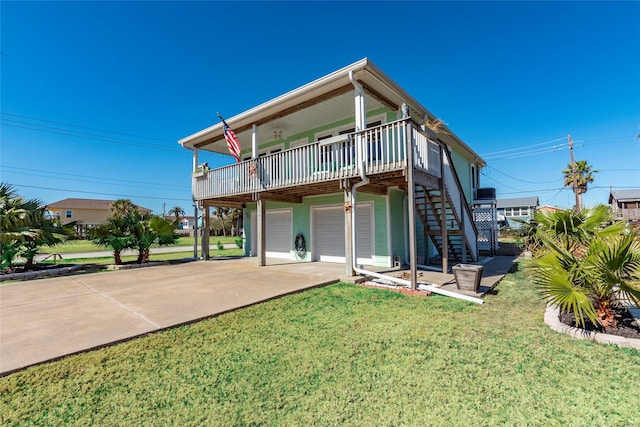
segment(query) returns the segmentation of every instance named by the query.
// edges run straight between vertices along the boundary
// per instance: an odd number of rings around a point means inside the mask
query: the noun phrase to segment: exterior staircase
[[[460,262],[465,263],[478,261],[478,247],[477,240],[478,232],[473,220],[472,214],[466,201],[456,174],[452,171],[453,165],[447,152],[443,159],[443,167],[444,193],[439,189],[435,189],[420,185],[415,186],[415,212],[422,223],[425,235],[434,245],[441,258],[445,247],[443,240],[443,218],[446,227],[447,255],[450,263]]]

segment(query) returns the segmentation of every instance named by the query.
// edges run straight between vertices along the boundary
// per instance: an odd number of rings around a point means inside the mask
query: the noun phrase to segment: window
[[[72,210],[66,210],[65,213],[65,218],[70,219],[72,218]]]

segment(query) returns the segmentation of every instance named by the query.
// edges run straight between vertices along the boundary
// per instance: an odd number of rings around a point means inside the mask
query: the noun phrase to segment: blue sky
[[[584,198],[586,206],[607,202],[610,185],[615,189],[640,188],[640,2],[114,2],[1,2],[1,115],[0,180],[14,184],[22,195],[49,203],[69,197],[108,199],[127,198],[158,213],[177,205],[191,213],[191,153],[178,147],[177,140],[216,123],[217,110],[228,118],[367,56],[488,161],[480,185],[497,188],[498,198],[539,196],[541,203],[570,208],[574,202],[573,192],[563,188],[561,170],[568,165],[567,134],[575,140],[575,159],[585,159],[600,171]],[[230,156],[216,155],[208,160],[213,167],[234,162]]]

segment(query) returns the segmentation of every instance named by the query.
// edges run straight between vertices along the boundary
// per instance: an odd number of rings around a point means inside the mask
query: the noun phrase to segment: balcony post
[[[266,236],[265,232],[266,220],[266,213],[265,202],[262,198],[258,198],[257,203],[257,248],[258,266],[266,266]]]
[[[444,167],[445,155],[444,150],[446,149],[441,142],[440,147],[440,188],[439,188],[441,200],[441,218],[442,250],[442,270],[444,274],[448,273],[448,256],[449,252],[448,243],[448,238],[446,202],[446,191],[444,171]]]
[[[209,206],[203,206],[202,223],[202,231],[201,254],[203,260],[209,260],[210,258],[209,250],[210,224],[210,218],[209,214],[210,208]]]
[[[259,154],[258,153],[259,149],[257,148],[259,147],[258,134],[257,125],[253,123],[252,128],[252,159],[254,159],[258,158]]]
[[[417,290],[417,250],[416,227],[415,185],[414,178],[414,149],[412,129],[408,123],[405,123],[407,138],[406,142],[407,148],[407,175],[408,197],[409,240],[410,272],[411,290]]]
[[[352,229],[353,225],[352,221],[351,208],[352,194],[349,180],[344,180],[344,211],[345,217],[344,221],[345,233],[345,255],[346,277],[353,277],[355,274],[353,268],[353,254]]]

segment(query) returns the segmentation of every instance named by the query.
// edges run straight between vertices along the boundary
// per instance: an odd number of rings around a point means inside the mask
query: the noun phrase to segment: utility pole
[[[577,214],[581,213],[581,204],[578,190],[577,175],[576,167],[574,158],[573,149],[573,143],[570,133],[568,136],[568,143],[570,154],[573,185],[573,189],[575,196],[575,207]]]

